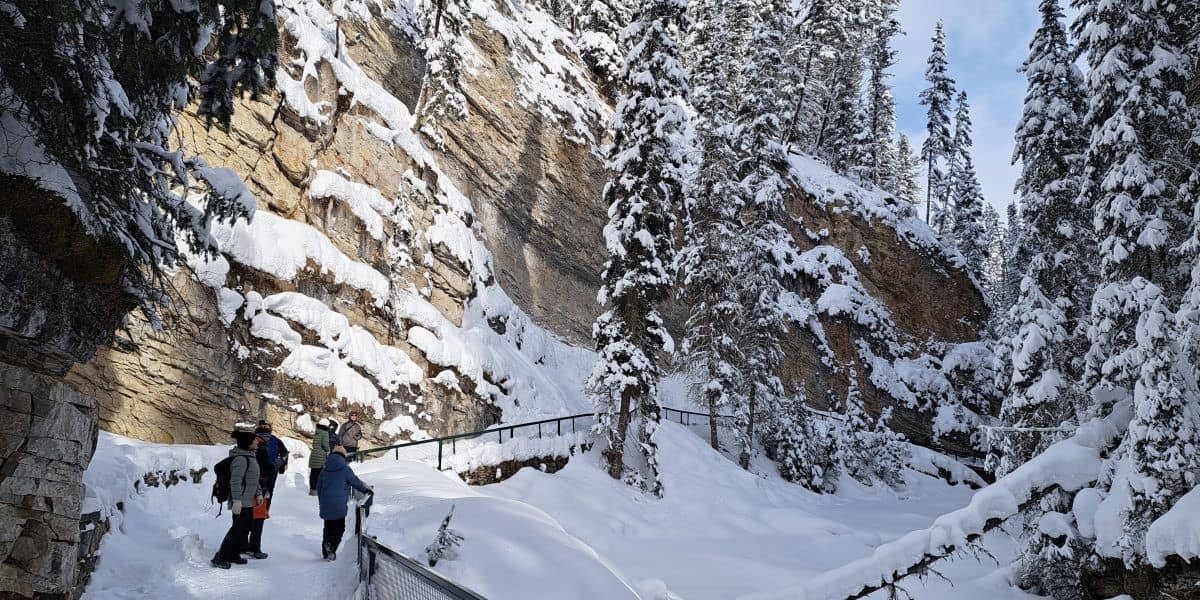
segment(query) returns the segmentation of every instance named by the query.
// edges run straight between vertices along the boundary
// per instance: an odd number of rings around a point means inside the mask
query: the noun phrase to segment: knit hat
[[[254,426],[248,423],[240,422],[235,424],[231,435],[236,441],[238,447],[244,449],[248,449],[250,445],[256,437],[254,430]]]
[[[273,431],[271,425],[264,420],[260,420],[255,428],[255,432],[261,434],[269,434]]]
[[[341,445],[337,445],[333,447],[332,452],[340,454],[344,456],[348,453],[345,447]]]

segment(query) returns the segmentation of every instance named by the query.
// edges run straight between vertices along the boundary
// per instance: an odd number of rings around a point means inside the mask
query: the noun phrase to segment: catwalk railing
[[[358,545],[359,582],[367,600],[486,600],[482,596],[445,578],[418,561],[388,546],[366,532],[367,515],[369,511],[369,502],[357,508],[355,528]]]

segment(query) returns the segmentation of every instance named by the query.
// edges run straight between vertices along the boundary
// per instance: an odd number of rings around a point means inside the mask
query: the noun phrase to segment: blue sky
[[[1010,164],[1013,145],[1013,133],[1021,112],[1025,88],[1024,77],[1017,70],[1026,57],[1028,43],[1038,24],[1037,0],[903,0],[898,15],[905,33],[895,40],[900,60],[894,68],[894,90],[898,107],[899,130],[909,136],[918,147],[924,138],[925,109],[917,103],[917,96],[926,86],[923,76],[936,21],[941,17],[946,25],[951,76],[956,80],[957,88],[966,91],[971,105],[975,147],[974,154],[985,196],[1003,217],[1006,205],[1016,200],[1012,189],[1020,169]]]

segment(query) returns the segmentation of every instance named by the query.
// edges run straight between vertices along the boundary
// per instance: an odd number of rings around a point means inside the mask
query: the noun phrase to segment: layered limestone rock
[[[88,237],[58,201],[20,180],[0,180],[0,598],[67,598],[71,592],[77,563],[80,509],[84,491],[81,479],[94,451],[98,430],[95,400],[61,380],[64,373],[75,361],[85,361],[109,338],[124,314],[135,305],[119,284],[124,263],[119,250]]]
[[[413,133],[425,68],[411,14],[382,12],[377,4],[336,17],[314,2],[293,0],[284,16],[282,92],[258,102],[242,101],[229,131],[206,130],[191,115],[183,119],[183,140],[211,163],[236,169],[258,198],[259,216],[250,233],[263,236],[262,220],[300,223],[346,258],[387,281],[385,296],[368,284],[348,282],[338,260],[311,256],[302,269],[285,273],[235,241],[225,252],[226,268],[197,263],[198,274],[182,273],[176,278],[182,309],[164,333],[134,322],[128,338],[101,351],[95,361],[74,368],[68,379],[98,399],[103,426],[119,433],[156,441],[219,442],[233,420],[265,418],[286,435],[303,435],[321,414],[341,415],[362,399],[337,382],[304,375],[294,343],[281,340],[263,321],[280,317],[306,348],[324,348],[375,390],[381,411],[360,403],[375,442],[486,427],[519,406],[553,413],[563,400],[540,398],[546,386],[516,387],[513,380],[534,377],[520,365],[504,367],[481,348],[446,350],[454,341],[498,339],[520,348],[533,323],[578,346],[588,346],[603,255],[605,208],[599,200],[605,177],[599,149],[609,108],[564,33],[543,21],[509,13],[503,4],[476,3],[470,38],[466,118],[440,120],[441,148]],[[899,346],[872,349],[886,360],[940,352],[940,346],[973,340],[987,315],[982,297],[943,249],[903,238],[895,221],[850,209],[853,199],[828,200],[825,191],[796,184],[790,207],[799,248],[836,247],[853,266],[863,289],[886,310]],[[798,321],[787,343],[786,383],[803,386],[815,404],[826,407],[844,392],[848,364],[856,364],[871,409],[895,404],[896,397],[872,384],[871,367],[859,343],[875,335],[851,316],[813,310],[822,332]],[[319,301],[379,343],[403,353],[416,373],[385,378],[345,352],[327,321],[301,323],[294,306],[270,307],[288,292]],[[931,406],[898,413],[896,425],[916,441],[930,441]],[[518,307],[489,314],[478,298],[498,288]],[[820,287],[801,278],[793,290],[802,298],[821,294]],[[668,311],[672,328],[679,333],[684,311],[678,304]],[[330,177],[351,186],[331,194]],[[266,245],[293,243],[286,237],[258,240]],[[540,366],[536,349],[527,362]],[[223,303],[238,303],[223,316]],[[470,310],[485,313],[466,322]],[[432,307],[438,324],[427,322]]]

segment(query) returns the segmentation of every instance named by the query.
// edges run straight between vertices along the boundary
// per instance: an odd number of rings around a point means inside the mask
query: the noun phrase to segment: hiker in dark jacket
[[[339,423],[333,419],[329,419],[329,435],[330,447],[342,445],[339,431]]]
[[[352,460],[359,459],[355,455],[359,448],[361,440],[363,436],[361,423],[358,420],[358,415],[357,411],[350,411],[348,415],[349,421],[342,428],[339,437],[347,452],[347,456]]]
[[[353,472],[346,459],[346,449],[338,445],[329,456],[324,469],[320,475],[318,485],[319,515],[324,522],[322,545],[322,556],[327,560],[335,560],[337,550],[345,531],[351,487],[365,494],[371,493],[371,488],[362,482]]]
[[[259,484],[262,500],[252,508],[253,519],[245,552],[255,559],[264,559],[269,556],[261,549],[263,528],[268,515],[278,476],[286,468],[287,458],[287,451],[281,440],[273,435],[271,426],[261,419],[255,430],[258,441],[256,456],[260,471]]]
[[[309,481],[310,489],[309,496],[317,496],[317,484],[319,476],[326,463],[326,458],[331,448],[329,434],[329,419],[321,418],[316,426],[316,431],[313,438],[312,447],[308,462],[310,473]]]
[[[215,567],[227,569],[233,564],[246,564],[247,560],[240,557],[247,539],[252,522],[252,512],[258,492],[260,470],[255,455],[259,441],[250,424],[238,423],[231,434],[236,439],[236,446],[229,451],[230,461],[230,493],[229,502],[232,524],[211,563]]]

